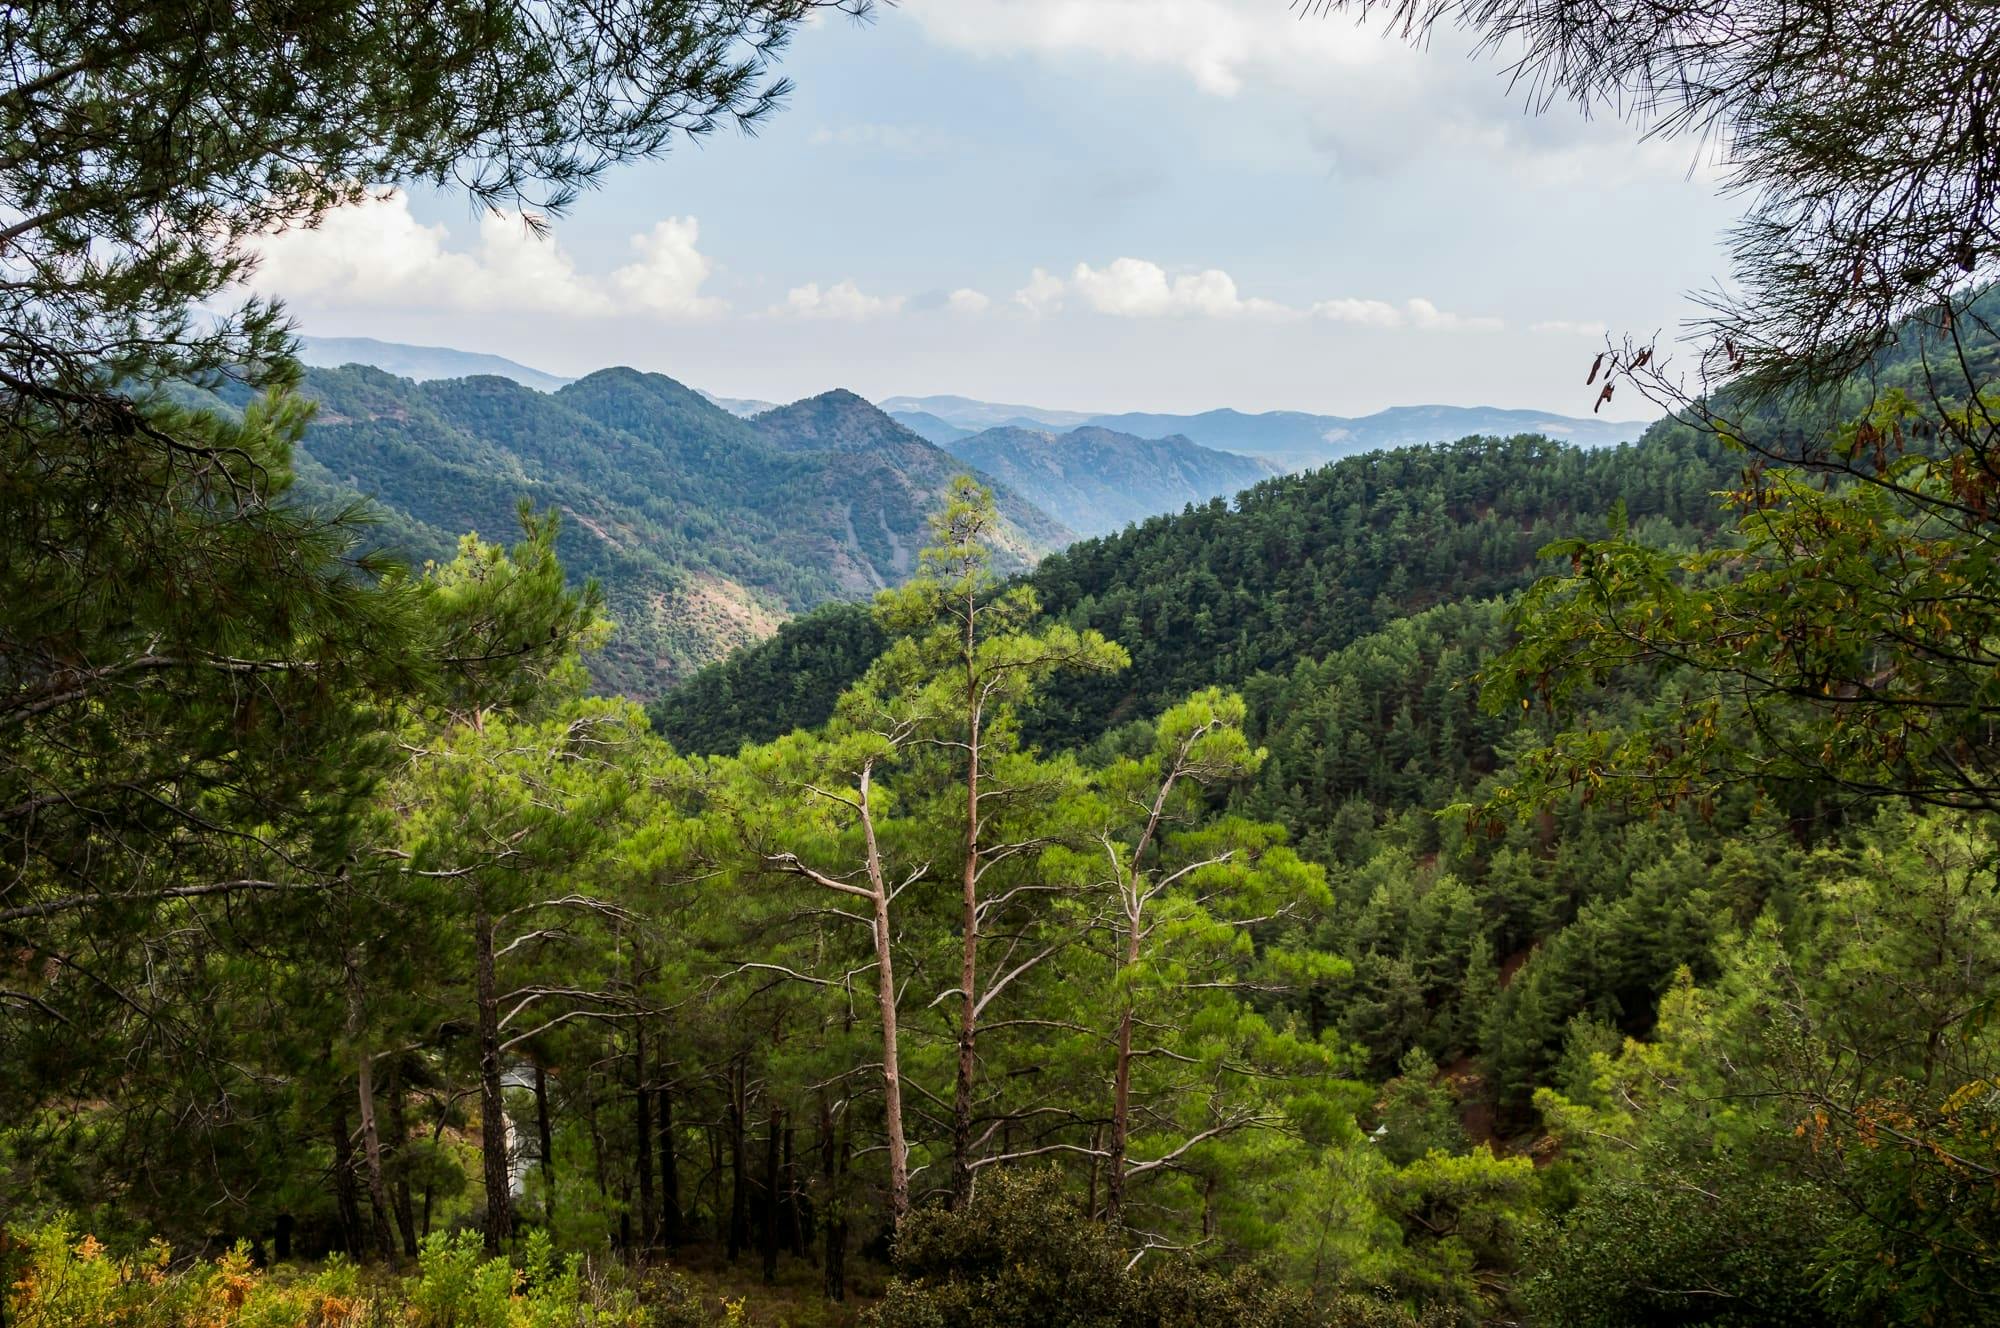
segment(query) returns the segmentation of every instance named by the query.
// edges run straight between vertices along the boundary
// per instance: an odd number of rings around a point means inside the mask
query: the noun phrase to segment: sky
[[[862,21],[827,15],[799,32],[782,63],[797,91],[753,138],[726,129],[657,160],[615,167],[539,239],[515,216],[479,215],[461,194],[402,192],[264,242],[255,288],[284,297],[303,331],[483,350],[566,376],[624,363],[725,395],[784,401],[842,386],[872,398],[941,393],[1090,411],[1304,410],[1353,416],[1400,404],[1492,405],[1588,414],[1595,395],[1582,381],[1606,334],[1673,337],[1727,274],[1721,239],[1741,206],[1721,194],[1718,168],[1687,142],[1644,141],[1629,124],[1562,106],[1534,116],[1497,57],[1473,57],[1459,34],[1441,33],[1422,50],[1343,18],[1300,17],[1287,0],[905,0]],[[1646,418],[1644,401],[1613,401],[1606,416]]]

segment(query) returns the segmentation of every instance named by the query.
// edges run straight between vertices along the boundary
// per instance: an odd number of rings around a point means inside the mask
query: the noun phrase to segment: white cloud
[[[1185,315],[1227,318],[1246,316],[1277,317],[1296,316],[1293,311],[1271,300],[1242,298],[1230,274],[1215,268],[1171,277],[1158,263],[1122,256],[1100,270],[1079,262],[1074,271],[1071,284],[1076,293],[1096,312],[1123,317],[1155,317]]]
[[[1535,332],[1588,337],[1594,339],[1601,339],[1607,335],[1608,329],[1605,323],[1597,321],[1544,320],[1532,324],[1530,330]]]
[[[699,227],[693,218],[667,218],[631,240],[639,259],[603,280],[580,272],[554,236],[536,233],[521,214],[487,213],[480,218],[477,248],[453,249],[447,227],[418,223],[403,192],[394,191],[380,198],[330,212],[317,227],[269,234],[255,244],[260,264],[248,283],[261,292],[322,306],[406,309],[419,306],[457,313],[534,313],[593,318],[640,314],[680,318],[705,316],[726,307],[722,301],[699,295],[712,266],[696,247]]]
[[[1411,325],[1422,329],[1447,330],[1498,331],[1504,327],[1501,318],[1485,316],[1468,316],[1440,310],[1429,299],[1413,298],[1406,301],[1405,308]]]
[[[712,272],[712,262],[698,251],[699,226],[695,217],[659,220],[650,232],[632,236],[631,245],[640,254],[639,261],[617,270],[612,277],[613,286],[625,295],[631,304],[647,311],[672,317],[702,317],[725,308],[724,301],[700,295],[700,288]]]
[[[974,53],[1059,55],[1078,51],[1139,64],[1179,69],[1210,95],[1234,96],[1248,83],[1311,62],[1323,78],[1330,65],[1354,66],[1381,62],[1384,44],[1377,34],[1341,20],[1306,20],[1280,0],[905,0],[904,6],[934,39]]]
[[[1379,327],[1393,327],[1402,324],[1402,312],[1388,302],[1372,299],[1338,298],[1316,302],[1311,308],[1310,313],[1333,321]]]
[[[1333,321],[1382,328],[1412,328],[1424,330],[1496,331],[1504,329],[1504,321],[1496,317],[1465,315],[1440,309],[1429,299],[1414,296],[1399,306],[1377,299],[1338,298],[1316,302],[1309,311],[1314,315]]]
[[[1330,321],[1371,327],[1428,330],[1494,331],[1504,326],[1499,318],[1466,315],[1444,310],[1425,297],[1412,297],[1398,305],[1380,299],[1338,298],[1323,300],[1301,308],[1271,299],[1244,295],[1228,272],[1212,268],[1172,276],[1159,263],[1122,256],[1099,268],[1079,262],[1067,283],[1038,267],[1014,299],[1035,315],[1054,312],[1072,295],[1091,311],[1108,316],[1138,319],[1186,317],[1280,321],[1317,317]]]
[[[1040,316],[1055,312],[1061,308],[1066,285],[1061,280],[1038,266],[1033,271],[1027,284],[1015,293],[1014,300],[1032,314]]]
[[[1434,153],[1506,155],[1528,173],[1525,177],[1545,184],[1706,171],[1690,142],[1638,138],[1614,116],[1586,117],[1567,104],[1524,116],[1529,94],[1506,75],[1519,50],[1480,51],[1473,36],[1443,22],[1419,44],[1402,39],[1378,20],[1360,24],[1348,13],[1319,15],[1286,0],[902,0],[901,6],[934,42],[979,56],[1027,56],[1052,61],[1088,58],[1179,74],[1206,96],[1230,100],[1272,90],[1301,125],[1307,142],[1346,175],[1365,176],[1434,165]]]
[[[947,307],[954,313],[969,315],[976,315],[984,312],[990,307],[991,299],[983,293],[969,288],[961,288],[951,292],[947,301]]]
[[[878,297],[864,294],[852,280],[845,280],[823,289],[816,281],[793,288],[787,294],[786,303],[772,311],[801,318],[857,321],[893,314],[900,311],[905,301],[903,296]]]

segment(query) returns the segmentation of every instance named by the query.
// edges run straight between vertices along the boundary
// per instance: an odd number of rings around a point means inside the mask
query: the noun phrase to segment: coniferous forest
[[[1538,3],[1307,3],[1298,21],[1461,26],[1517,52],[1541,97],[1628,112],[1635,134],[1707,135],[1749,207],[1731,241],[1735,284],[1682,343],[1612,340],[1576,376],[1660,407],[1641,441],[1613,448],[1483,436],[1356,455],[1060,548],[1063,526],[842,393],[739,421],[669,379],[604,373],[547,396],[480,378],[427,386],[351,368],[304,378],[284,307],[240,293],[253,239],[413,181],[556,216],[609,171],[781,110],[779,57],[812,1],[265,5],[25,2],[0,19],[0,1324],[13,1327],[876,1325],[887,1328],[2000,1324],[2000,122],[2000,22],[1965,0],[1664,0],[1641,14]],[[868,558],[830,562],[855,503],[872,503]],[[735,579],[757,611],[715,610],[702,578]]]

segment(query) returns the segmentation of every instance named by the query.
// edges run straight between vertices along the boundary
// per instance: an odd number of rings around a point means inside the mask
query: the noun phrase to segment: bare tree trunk
[[[372,1055],[364,1052],[357,1057],[357,1085],[363,1149],[363,1159],[372,1214],[371,1230],[377,1250],[393,1263],[398,1253],[391,1231],[391,1209],[382,1161],[382,1151],[377,1123],[374,1092]]]
[[[792,1121],[787,1117],[784,1133],[781,1174],[784,1182],[784,1208],[787,1224],[787,1236],[790,1253],[796,1258],[805,1258],[807,1251],[807,1238],[803,1218],[794,1152],[795,1128]]]
[[[1127,923],[1123,958],[1126,972],[1117,1035],[1113,1109],[1107,1152],[1105,1222],[1115,1228],[1120,1225],[1129,1137],[1133,1029],[1136,1016],[1131,981],[1141,957],[1145,932],[1146,906],[1152,887],[1141,861],[1157,841],[1173,788],[1188,774],[1190,757],[1198,740],[1212,727],[1206,725],[1184,736],[1174,756],[1163,771],[1161,781],[1145,825],[1133,849],[1129,869],[1119,872],[1120,901]]]
[[[783,1111],[773,1104],[767,1122],[767,1143],[764,1173],[764,1220],[761,1233],[762,1277],[765,1285],[775,1285],[779,1250],[779,1212],[780,1140],[783,1118]]]
[[[908,1148],[905,1132],[900,1065],[898,1001],[894,964],[893,934],[890,919],[890,892],[883,866],[873,818],[872,785],[873,761],[865,762],[860,773],[857,805],[865,841],[865,863],[872,914],[872,934],[878,974],[878,1010],[883,1048],[884,1119],[890,1181],[890,1216],[892,1229],[901,1222],[909,1207]]]
[[[679,1247],[683,1237],[679,1178],[674,1132],[673,1109],[671,1086],[663,1084],[658,1091],[657,1130],[661,1187],[660,1236],[667,1248],[672,1249]]]
[[[585,1097],[587,1123],[592,1142],[594,1171],[596,1183],[602,1199],[609,1199],[609,1188],[603,1137],[598,1116],[595,1091],[587,1091]]]
[[[406,1110],[406,1094],[402,1057],[390,1061],[386,1084],[389,1130],[392,1142],[390,1154],[394,1164],[391,1180],[391,1197],[405,1258],[415,1259],[419,1253],[418,1238],[408,1177],[407,1155],[409,1132]]]
[[[732,1264],[748,1242],[749,1231],[745,1135],[745,1116],[746,1112],[744,1068],[740,1059],[731,1065],[728,1127],[732,1182],[731,1204],[728,1224],[727,1257]]]
[[[845,1181],[846,1145],[844,1132],[838,1130],[829,1100],[822,1091],[820,1102],[820,1142],[822,1173],[826,1183],[824,1231],[825,1235],[824,1292],[827,1299],[836,1302],[844,1300],[847,1235]]]
[[[331,1128],[334,1157],[333,1177],[335,1188],[336,1205],[345,1253],[353,1257],[360,1257],[365,1247],[359,1208],[359,1197],[355,1182],[351,1130],[343,1096],[337,1097]]]
[[[714,1220],[714,1232],[719,1236],[723,1233],[725,1212],[723,1187],[725,1171],[724,1160],[723,1123],[711,1122],[706,1126],[704,1131],[708,1144],[710,1166],[703,1183],[713,1180],[713,1195],[710,1205],[711,1216]]]
[[[1101,1159],[1098,1153],[1102,1141],[1101,1126],[1093,1126],[1091,1136],[1091,1155],[1088,1176],[1088,1183],[1086,1203],[1084,1211],[1086,1217],[1094,1220],[1098,1214],[1098,1190],[1100,1178]]]
[[[1129,1129],[1134,1008],[1128,989],[1119,1018],[1114,1079],[1114,1098],[1107,1159],[1105,1221],[1114,1228],[1120,1225]],[[1128,924],[1124,962],[1129,973],[1139,962],[1142,934],[1138,897],[1135,892],[1128,900]]]
[[[512,1232],[510,1173],[503,1094],[494,945],[494,921],[482,907],[475,919],[477,1016],[482,1088],[482,1152],[486,1207],[483,1242],[488,1256],[498,1256]]]
[[[363,998],[358,970],[350,954],[346,966],[349,998],[347,1025],[349,1040],[355,1043],[357,1093],[365,1173],[371,1209],[371,1232],[377,1251],[393,1263],[397,1253],[390,1227],[390,1207],[384,1171],[374,1092],[374,1056],[362,1043],[363,1022]]]
[[[890,1203],[892,1226],[900,1223],[909,1206],[908,1146],[906,1141],[901,1088],[897,999],[887,892],[878,879],[873,896],[873,924],[878,973],[878,1003],[883,1049],[884,1117],[890,1179]]]
[[[634,1114],[635,1150],[643,1247],[650,1249],[657,1243],[658,1214],[655,1202],[653,1164],[654,1133],[651,1107],[652,1092],[646,1081],[645,1041],[641,1021],[634,1021]]]
[[[973,1182],[973,1095],[976,1075],[978,911],[978,887],[981,829],[979,819],[981,713],[975,657],[975,605],[968,595],[965,623],[964,663],[966,674],[967,731],[966,810],[962,883],[962,944],[960,982],[961,1014],[953,1105],[951,1190],[953,1207],[961,1208],[970,1201]]]
[[[538,1140],[544,1191],[543,1219],[546,1226],[553,1228],[556,1214],[556,1187],[553,1160],[553,1138],[545,1067],[538,1061],[535,1066],[534,1090],[536,1107]]]

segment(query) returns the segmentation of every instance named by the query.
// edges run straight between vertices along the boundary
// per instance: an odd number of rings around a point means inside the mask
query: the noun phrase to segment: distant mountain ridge
[[[573,380],[529,367],[497,355],[381,341],[374,338],[300,336],[299,359],[309,367],[336,368],[350,364],[368,365],[416,382],[483,375],[499,376],[546,393],[555,391]]]
[[[1065,432],[1001,426],[944,443],[946,450],[978,470],[999,479],[1082,536],[1111,534],[1137,521],[1238,492],[1278,472],[1277,467],[1258,459],[1203,447],[1179,435],[1150,440],[1088,424]]]
[[[1437,405],[1397,406],[1359,418],[1290,411],[1251,413],[1226,408],[1193,414],[1146,412],[1091,414],[982,402],[960,396],[888,397],[879,404],[901,423],[944,447],[983,429],[1006,426],[1068,430],[1089,425],[1150,440],[1178,435],[1209,449],[1269,459],[1285,470],[1303,469],[1364,452],[1476,436],[1508,436],[1532,432],[1588,448],[1635,440],[1645,431],[1644,423],[1607,421],[1533,410]]]
[[[1133,412],[1094,418],[1093,424],[1146,436],[1176,431],[1206,446],[1269,458],[1289,468],[1309,467],[1359,453],[1478,436],[1505,437],[1531,433],[1589,448],[1637,440],[1646,425],[1578,418],[1531,410],[1433,405],[1394,407],[1358,418],[1280,411],[1252,414],[1225,408],[1190,416]]]
[[[942,448],[991,428],[1066,431],[1089,425],[1149,440],[1179,435],[1204,448],[1272,460],[1283,470],[1305,469],[1361,452],[1462,438],[1537,433],[1587,448],[1637,440],[1646,427],[1644,423],[1609,421],[1536,410],[1438,405],[1399,406],[1356,418],[1295,411],[1246,412],[1227,408],[1191,414],[1151,412],[1106,413],[991,402],[960,395],[889,396],[876,403],[882,412],[921,438]],[[549,393],[572,381],[492,355],[382,341],[370,337],[335,338],[301,337],[301,357],[309,366],[332,367],[350,363],[367,364],[416,381],[494,374]],[[749,418],[775,408],[776,402],[698,393],[728,413]]]
[[[742,418],[748,418],[777,407],[779,403],[757,399],[725,397],[706,390],[700,390],[699,394],[712,403]]]
[[[1009,426],[1067,429],[1094,422],[1098,413],[1089,411],[1057,410],[1025,405],[993,403],[962,396],[946,395],[889,397],[878,402],[879,407],[892,415],[903,413],[920,413],[933,415],[949,423],[976,431],[987,428]]]

